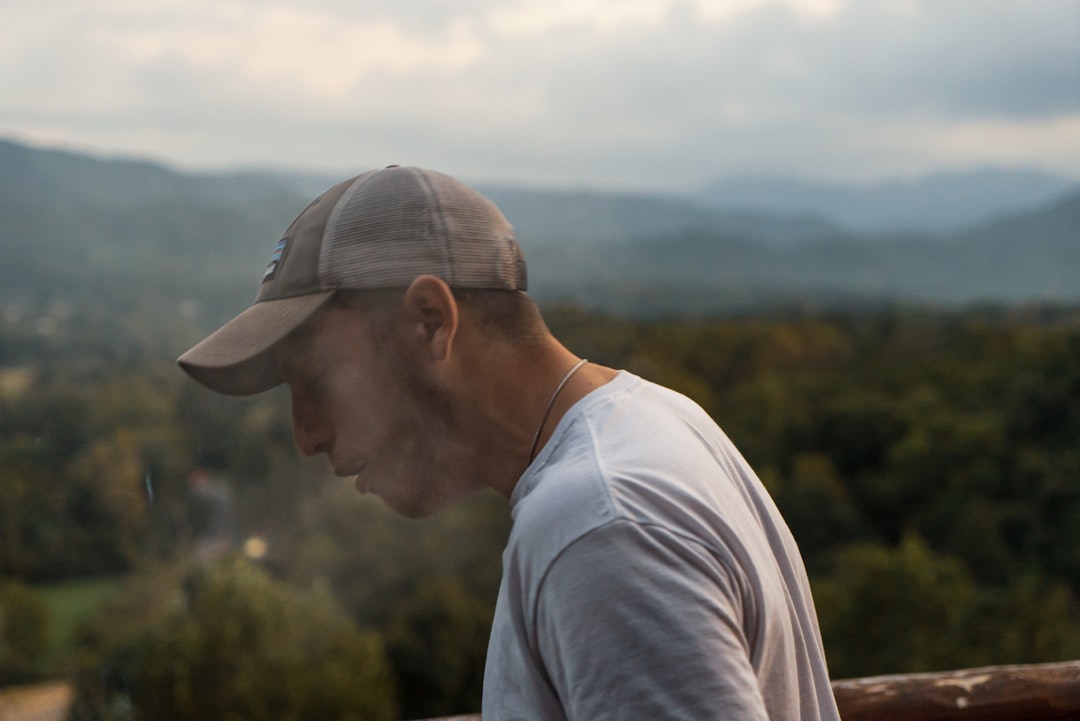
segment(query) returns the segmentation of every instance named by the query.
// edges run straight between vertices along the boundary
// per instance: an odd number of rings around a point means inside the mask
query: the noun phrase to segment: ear
[[[404,305],[407,321],[412,327],[416,339],[430,349],[432,359],[438,361],[445,360],[449,355],[458,329],[459,317],[458,305],[449,286],[442,279],[429,275],[421,275],[414,279],[406,291],[404,299]]]

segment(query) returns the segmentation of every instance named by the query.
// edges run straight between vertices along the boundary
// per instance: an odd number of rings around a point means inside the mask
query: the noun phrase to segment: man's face
[[[337,476],[355,476],[357,491],[377,493],[392,508],[405,516],[429,516],[476,490],[467,478],[454,478],[453,410],[447,394],[437,386],[420,353],[403,342],[393,319],[349,308],[329,306],[297,334],[283,342],[277,351],[278,363],[291,390],[295,441],[304,455],[326,454]]]

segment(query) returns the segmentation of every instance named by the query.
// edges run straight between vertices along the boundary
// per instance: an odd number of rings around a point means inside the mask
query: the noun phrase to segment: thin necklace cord
[[[556,387],[548,402],[539,426],[536,431],[533,441],[529,456],[529,463],[531,463],[535,458],[540,437],[554,404],[560,392],[576,371],[589,361],[583,358],[571,368]]]

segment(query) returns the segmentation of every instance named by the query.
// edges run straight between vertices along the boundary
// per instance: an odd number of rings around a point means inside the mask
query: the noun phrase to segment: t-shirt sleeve
[[[751,660],[745,628],[752,628],[757,614],[745,579],[728,564],[693,541],[656,526],[618,520],[592,531],[568,546],[551,564],[538,591],[534,631],[537,654],[570,721],[695,719],[766,720],[767,716]]]

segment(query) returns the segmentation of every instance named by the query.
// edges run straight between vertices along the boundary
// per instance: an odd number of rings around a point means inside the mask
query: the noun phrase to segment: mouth
[[[369,492],[368,483],[370,482],[362,476],[368,464],[363,464],[343,469],[335,469],[335,475],[342,478],[355,477],[354,484],[358,493],[365,494]]]
[[[366,463],[355,466],[345,467],[337,467],[333,468],[334,475],[341,478],[346,478],[361,475],[366,467]]]
[[[371,486],[371,479],[362,475],[363,468],[361,468],[361,472],[356,474],[354,482],[354,486],[358,493],[363,495],[374,492]]]

